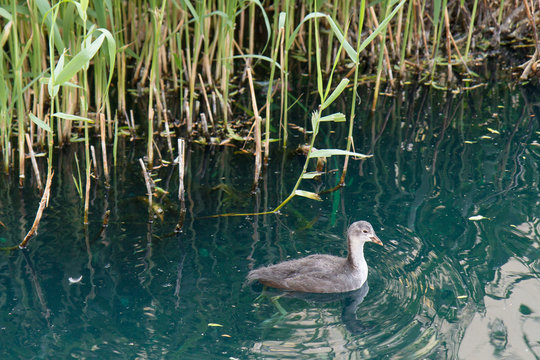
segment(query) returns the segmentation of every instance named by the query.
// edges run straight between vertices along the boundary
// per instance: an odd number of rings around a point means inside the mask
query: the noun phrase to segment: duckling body
[[[292,291],[319,293],[336,293],[353,291],[360,288],[368,278],[368,267],[364,258],[363,247],[366,242],[373,242],[382,246],[380,239],[376,236],[371,224],[365,221],[359,221],[352,224],[347,232],[349,254],[347,258],[321,254],[310,255],[304,258],[292,260],[250,271],[247,278],[249,282],[256,280],[267,286]]]

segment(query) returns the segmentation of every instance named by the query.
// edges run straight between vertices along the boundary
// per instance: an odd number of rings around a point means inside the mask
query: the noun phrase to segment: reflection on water
[[[51,203],[28,250],[0,254],[0,358],[9,358],[245,358],[466,358],[509,358],[532,359],[540,357],[540,222],[538,218],[540,170],[539,102],[533,88],[510,90],[503,85],[455,95],[410,87],[394,97],[384,97],[376,114],[360,111],[355,137],[355,150],[376,155],[372,159],[351,162],[345,189],[323,195],[323,202],[295,198],[279,215],[208,219],[203,216],[219,213],[270,210],[288,195],[304,160],[292,152],[274,152],[258,193],[250,194],[253,159],[228,149],[192,147],[187,157],[186,194],[186,221],[180,235],[171,235],[179,215],[177,170],[172,166],[159,169],[160,186],[171,193],[156,201],[162,213],[149,224],[144,185],[137,160],[144,152],[128,143],[119,143],[121,156],[109,190],[96,180],[92,189],[90,225],[86,230],[81,224],[82,208],[71,175],[75,162],[71,152],[58,152],[56,159],[59,168],[53,186]],[[245,286],[245,275],[253,268],[315,253],[346,254],[345,231],[351,222],[362,219],[371,222],[385,246],[364,249],[370,269],[369,293],[324,301],[290,296],[258,298],[260,290]],[[31,225],[39,200],[29,177],[25,191],[18,191],[15,180],[0,176],[0,247],[17,243]],[[338,183],[343,159],[331,158],[326,165],[328,172],[320,181],[304,182],[302,189],[322,192]],[[322,127],[320,148],[344,146],[347,124],[332,128]],[[111,209],[109,227],[99,236],[102,215]],[[300,114],[296,123],[308,127],[309,114]],[[296,142],[303,142],[303,134],[296,134]],[[337,110],[348,113],[348,103]]]

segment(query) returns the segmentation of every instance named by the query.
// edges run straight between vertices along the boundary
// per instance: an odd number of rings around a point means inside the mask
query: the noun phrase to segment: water
[[[533,88],[510,89],[504,85],[495,85],[467,94],[455,95],[410,88],[395,97],[382,97],[378,113],[370,118],[364,101],[355,131],[355,150],[376,155],[367,161],[352,161],[343,190],[323,194],[323,203],[297,197],[277,215],[207,218],[203,216],[229,212],[254,212],[273,208],[289,194],[304,160],[292,151],[274,151],[258,193],[250,195],[253,157],[234,153],[235,148],[205,148],[193,145],[188,153],[186,183],[186,219],[180,236],[171,235],[179,214],[177,169],[171,166],[158,169],[159,186],[171,192],[157,202],[162,213],[149,224],[144,185],[137,160],[143,149],[122,142],[120,164],[113,176],[110,190],[95,181],[91,195],[91,223],[86,231],[81,223],[82,209],[71,175],[75,165],[71,152],[60,152],[51,200],[40,225],[38,236],[32,239],[27,250],[0,254],[0,357],[4,359],[31,358],[60,358],[305,359],[348,358],[466,359],[495,358],[530,359],[540,358],[540,222],[538,218],[540,149],[538,91]],[[369,288],[355,298],[309,299],[261,295],[261,287],[243,285],[248,269],[314,253],[346,254],[344,233],[349,223],[362,219],[370,221],[385,247],[366,244],[366,257],[370,267]],[[0,177],[0,247],[16,244],[31,226],[40,197],[30,184],[20,192],[13,178]],[[325,168],[330,172],[319,181],[305,181],[303,190],[320,191],[334,187],[339,178],[342,158],[330,159]],[[318,148],[343,146],[347,130],[346,125],[323,129]],[[100,236],[101,220],[106,209],[111,210],[110,225]],[[296,117],[296,125],[307,126],[309,114]],[[304,136],[297,132],[291,141],[301,143]]]

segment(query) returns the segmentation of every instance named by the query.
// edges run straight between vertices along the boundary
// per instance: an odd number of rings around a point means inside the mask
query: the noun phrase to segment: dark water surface
[[[186,219],[180,236],[171,235],[179,215],[177,166],[158,169],[159,186],[171,192],[157,201],[161,214],[149,223],[145,189],[138,161],[144,152],[128,143],[121,145],[121,156],[108,191],[99,180],[91,190],[91,223],[86,231],[82,224],[82,204],[73,183],[74,156],[68,151],[57,153],[58,166],[50,206],[46,210],[37,235],[26,250],[0,254],[0,358],[180,359],[368,359],[400,358],[411,359],[538,359],[540,355],[540,224],[539,216],[540,146],[540,95],[532,88],[513,89],[500,85],[456,95],[410,88],[396,97],[382,97],[378,111],[370,118],[365,101],[358,116],[355,137],[356,151],[375,154],[370,160],[351,162],[346,188],[322,195],[323,203],[297,197],[277,215],[203,218],[214,213],[263,211],[274,207],[290,192],[305,160],[293,151],[274,151],[257,195],[250,194],[253,157],[235,153],[236,147],[208,149],[194,144],[188,154],[186,180]],[[369,288],[354,296],[324,299],[274,298],[275,292],[261,296],[261,287],[244,285],[245,275],[252,268],[314,253],[346,254],[344,232],[351,221],[370,220],[385,247],[366,244],[366,256],[370,269]],[[17,189],[15,178],[0,177],[0,247],[18,243],[31,226],[39,200],[30,177],[24,190]],[[338,181],[343,158],[331,158],[326,165],[327,174],[319,181],[304,181],[301,189],[318,192],[333,187]],[[334,126],[331,133],[325,123],[317,148],[344,147],[347,125]],[[108,208],[111,212],[109,228],[99,236],[103,214]],[[308,126],[309,113],[290,120],[300,126]],[[292,142],[301,143],[304,136],[298,132]],[[337,110],[349,113],[348,104]]]

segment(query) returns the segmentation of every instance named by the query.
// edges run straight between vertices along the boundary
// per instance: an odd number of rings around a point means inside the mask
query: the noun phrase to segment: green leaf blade
[[[309,172],[305,173],[302,175],[302,179],[312,179],[322,175],[323,174],[324,174],[323,172],[313,171],[314,172]]]
[[[69,114],[61,112],[57,112],[52,115],[54,116],[65,120],[76,121],[82,121],[90,123],[94,123],[95,122],[90,119],[85,117]]]
[[[309,158],[329,157],[332,156],[343,156],[347,155],[357,157],[357,158],[364,159],[372,157],[374,155],[367,155],[350,151],[343,150],[339,149],[316,149],[318,150],[314,150],[309,154]]]
[[[68,81],[76,75],[79,71],[83,69],[99,50],[102,44],[105,39],[105,35],[101,34],[97,39],[92,42],[89,46],[83,49],[78,53],[67,63],[54,80],[54,85],[57,86],[62,85]]]
[[[319,121],[320,122],[324,122],[322,121],[329,122],[329,121],[336,122],[345,122],[346,120],[346,118],[344,114],[342,113],[333,113],[335,114],[328,115],[320,118]]]
[[[312,192],[301,190],[296,190],[294,194],[298,196],[305,197],[314,200],[318,201],[322,201],[322,200],[318,194]]]
[[[29,113],[29,116],[32,122],[33,122],[39,127],[45,131],[50,132],[51,132],[51,129],[48,124],[47,124],[42,120],[37,117],[31,113]]]
[[[338,96],[342,93],[348,84],[349,83],[349,79],[345,78],[341,80],[341,81],[336,88],[332,93],[324,102],[321,106],[321,110],[323,110],[333,103]]]

